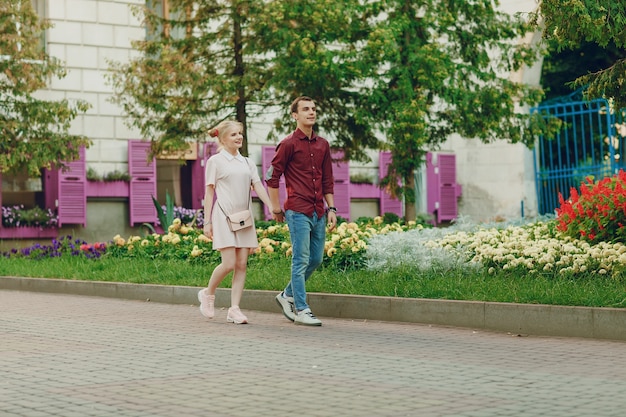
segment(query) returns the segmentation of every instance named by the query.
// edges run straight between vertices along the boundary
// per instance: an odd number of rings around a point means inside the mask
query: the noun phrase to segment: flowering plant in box
[[[58,224],[58,216],[52,209],[43,209],[39,207],[35,207],[27,210],[23,205],[14,205],[16,206],[8,207],[2,206],[2,226],[7,228],[14,227],[56,227]]]
[[[620,170],[617,174],[611,177],[607,177],[595,182],[590,178],[580,184],[580,192],[572,187],[570,199],[566,200],[559,193],[560,208],[557,209],[557,229],[567,235],[577,239],[585,240],[592,243],[603,242],[626,242],[626,190],[626,172]]]

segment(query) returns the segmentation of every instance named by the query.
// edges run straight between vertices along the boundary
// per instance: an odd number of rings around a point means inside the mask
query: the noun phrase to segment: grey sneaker
[[[313,314],[309,308],[302,311],[297,312],[294,322],[296,324],[302,325],[317,326],[321,326],[322,322]]]
[[[277,295],[275,299],[277,303],[281,308],[284,315],[287,319],[293,322],[295,319],[296,314],[295,313],[295,306],[293,297],[284,297],[284,291]]]

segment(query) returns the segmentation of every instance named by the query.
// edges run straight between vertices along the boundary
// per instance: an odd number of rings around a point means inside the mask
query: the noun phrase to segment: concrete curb
[[[317,316],[353,319],[404,322],[460,327],[527,335],[594,338],[601,339],[626,340],[626,309],[580,307],[424,299],[415,299],[317,293],[308,293],[309,300]],[[197,294],[199,288],[195,287],[71,280],[13,277],[0,277],[0,289],[94,296],[136,300],[145,300],[164,303],[198,305]],[[241,305],[243,309],[280,313],[274,299],[277,292],[252,290],[246,290]],[[218,289],[216,296],[216,306],[229,306],[229,289]]]

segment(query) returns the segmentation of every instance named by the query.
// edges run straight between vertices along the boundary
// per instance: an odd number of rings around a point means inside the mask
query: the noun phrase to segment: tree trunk
[[[410,193],[414,198],[405,198],[404,209],[404,217],[406,221],[416,220],[416,207],[415,203],[414,192]],[[415,179],[414,175],[410,175],[406,180],[406,188],[410,190],[415,190]]]
[[[233,72],[236,78],[236,82],[237,98],[235,106],[236,114],[236,119],[243,124],[243,145],[241,149],[241,155],[248,156],[247,118],[246,109],[246,92],[243,80],[245,72],[245,67],[243,59],[243,45],[241,25],[241,16],[239,8],[238,6],[233,16],[233,38],[234,56],[235,64]]]

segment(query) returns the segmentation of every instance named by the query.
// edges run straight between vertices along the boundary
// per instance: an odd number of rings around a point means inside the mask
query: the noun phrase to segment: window
[[[46,18],[46,4],[45,0],[31,0],[33,8],[35,12],[40,18],[42,20]],[[40,41],[39,39],[41,49],[45,51],[46,49],[46,32],[42,31],[40,35]]]
[[[155,40],[162,36],[166,38],[183,39],[190,30],[190,27],[186,28],[181,26],[172,28],[170,24],[167,23],[163,24],[163,21],[172,20],[181,20],[185,19],[191,15],[191,11],[189,9],[181,10],[175,8],[172,4],[171,0],[146,0],[146,5],[148,12],[153,14],[157,18],[153,20],[160,22],[152,27],[147,24],[146,31],[146,40]]]

